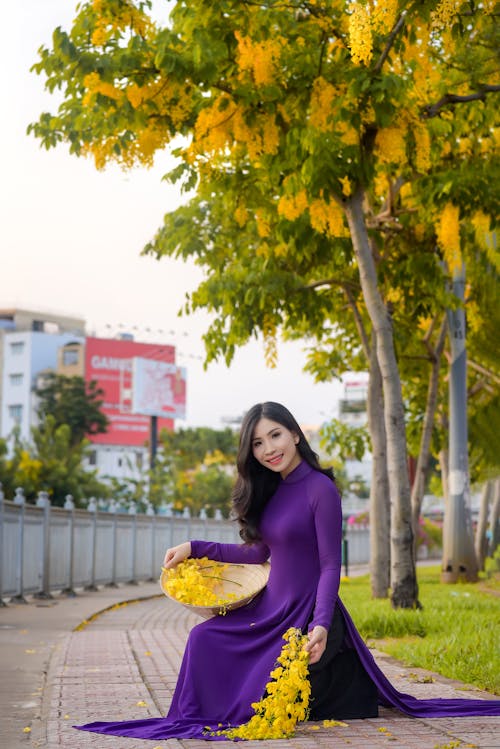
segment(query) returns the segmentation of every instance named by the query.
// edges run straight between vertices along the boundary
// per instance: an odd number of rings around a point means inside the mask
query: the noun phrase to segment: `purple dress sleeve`
[[[249,545],[245,544],[226,544],[197,540],[191,541],[191,557],[196,558],[207,557],[212,560],[229,563],[240,564],[259,564],[267,561],[270,555],[269,547],[265,543],[261,542]]]
[[[309,631],[319,624],[329,630],[332,620],[335,604],[337,600],[340,581],[341,565],[342,516],[340,496],[336,486],[328,479],[314,482],[309,498],[310,506],[313,513],[318,553],[320,572],[312,621],[309,626]],[[321,475],[316,474],[320,479]]]

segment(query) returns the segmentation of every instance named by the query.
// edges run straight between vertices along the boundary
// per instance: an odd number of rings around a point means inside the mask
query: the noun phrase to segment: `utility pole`
[[[449,388],[449,495],[445,511],[443,534],[443,555],[441,580],[446,583],[454,583],[459,580],[476,581],[478,576],[477,562],[475,554],[471,513],[468,456],[467,387],[466,326],[464,303],[465,295],[465,266],[462,261],[453,271],[452,290],[460,304],[456,309],[447,311],[451,356]]]

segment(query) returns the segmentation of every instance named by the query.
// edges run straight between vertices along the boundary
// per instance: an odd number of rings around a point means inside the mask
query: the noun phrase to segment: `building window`
[[[20,423],[22,418],[22,408],[23,408],[22,404],[9,405],[8,410],[10,418],[16,422],[16,423]]]
[[[98,465],[97,464],[97,451],[95,450],[91,450],[89,454],[89,465],[94,466]]]
[[[22,385],[23,381],[23,373],[14,373],[9,375],[9,379],[10,385],[15,386],[17,386]]]
[[[78,351],[75,349],[64,349],[63,352],[63,366],[72,366],[78,364]]]
[[[12,356],[13,355],[19,355],[23,353],[24,348],[24,344],[23,340],[18,342],[14,342],[10,343],[10,348]]]

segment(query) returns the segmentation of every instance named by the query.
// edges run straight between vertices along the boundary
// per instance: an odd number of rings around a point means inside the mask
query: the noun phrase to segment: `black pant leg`
[[[327,646],[321,660],[309,667],[309,677],[311,685],[310,720],[364,718],[378,716],[378,690],[364,668],[355,650],[345,646],[345,636],[346,630],[344,620],[340,610],[336,607],[328,635]]]

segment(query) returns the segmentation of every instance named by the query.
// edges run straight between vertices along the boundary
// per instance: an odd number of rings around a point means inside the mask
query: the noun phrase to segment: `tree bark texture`
[[[372,471],[370,493],[370,574],[372,597],[377,598],[387,598],[390,586],[390,494],[387,467],[386,434],[384,420],[384,409],[382,379],[377,359],[375,334],[373,332],[370,356],[370,374],[367,405],[368,425],[371,439],[372,453]]]
[[[387,461],[391,508],[391,601],[394,607],[411,608],[418,605],[418,594],[412,532],[410,487],[407,464],[407,453],[403,398],[394,344],[392,323],[379,290],[376,269],[367,231],[363,207],[363,189],[359,189],[348,199],[344,205],[359,271],[364,299],[377,340],[377,357],[382,377],[384,401],[384,415],[387,443]]]
[[[411,494],[412,518],[412,524],[414,536],[414,553],[416,559],[416,542],[421,508],[428,476],[431,442],[438,397],[439,376],[440,364],[446,337],[446,319],[444,317],[439,333],[435,349],[431,351],[432,363],[428,386],[425,412],[420,445],[414,481]]]
[[[440,467],[443,496],[445,507],[447,506],[449,497],[448,479],[449,473],[449,454],[447,441],[443,441],[442,447],[439,453],[439,463]],[[440,428],[443,434],[447,436],[449,428],[449,422],[446,413],[441,413],[439,418]]]
[[[449,498],[445,510],[443,534],[442,582],[454,583],[460,580],[477,581],[477,563],[475,554],[470,501],[470,492],[468,458],[467,389],[466,335],[464,301],[465,279],[465,267],[463,263],[453,272],[453,292],[461,304],[458,308],[448,310],[448,324],[451,358],[449,384],[449,476],[448,480]]]
[[[492,480],[487,480],[484,484],[482,489],[480,507],[478,520],[475,535],[475,551],[479,570],[483,570],[485,559],[488,554],[488,542],[486,534],[488,523],[488,518],[490,505],[493,495],[494,486]]]
[[[489,557],[493,555],[500,544],[500,478],[495,479],[494,495],[492,505],[490,519],[490,540],[488,552]]]

